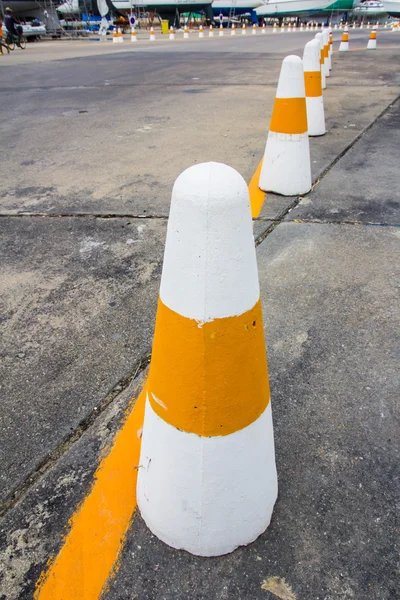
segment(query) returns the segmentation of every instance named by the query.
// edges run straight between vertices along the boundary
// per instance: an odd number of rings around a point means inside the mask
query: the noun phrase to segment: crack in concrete
[[[73,431],[69,434],[52,450],[39,463],[11,493],[7,499],[0,504],[0,517],[2,517],[11,509],[16,505],[18,501],[24,497],[38,480],[42,476],[52,468],[62,457],[82,436],[96,421],[115,399],[130,386],[133,381],[140,375],[149,364],[151,355],[150,353],[146,353],[143,357],[136,362],[130,373],[118,381],[104,398],[84,418]]]
[[[0,218],[11,218],[34,217],[68,218],[87,218],[110,219],[115,219],[119,218],[124,219],[161,219],[165,220],[168,219],[168,215],[153,215],[137,214],[101,213],[52,213],[30,212],[22,212],[18,213],[0,213]]]

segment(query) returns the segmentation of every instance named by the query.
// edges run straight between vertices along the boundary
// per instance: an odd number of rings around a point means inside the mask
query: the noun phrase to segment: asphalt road
[[[0,58],[1,143],[0,198],[2,309],[1,375],[2,407],[0,475],[4,517],[2,532],[5,565],[0,586],[0,599],[29,598],[47,559],[58,551],[65,525],[88,490],[100,453],[110,442],[149,358],[171,189],[177,174],[196,162],[214,160],[233,165],[249,182],[262,155],[282,57],[290,53],[301,54],[303,45],[314,34],[298,33],[205,40],[145,42],[120,47],[94,42],[52,42],[28,46],[27,50]],[[351,53],[334,55],[334,69],[325,96],[328,135],[311,141],[313,179],[319,185],[300,201],[269,194],[255,226],[272,390],[281,493],[271,528],[253,545],[221,559],[203,561],[170,550],[154,539],[137,516],[128,536],[119,573],[104,597],[112,599],[274,598],[259,587],[268,575],[286,576],[300,599],[319,598],[326,600],[395,600],[399,583],[395,568],[396,529],[393,512],[398,490],[396,427],[397,410],[395,278],[399,215],[398,165],[400,76],[398,69],[400,34],[378,32],[378,52],[365,52],[368,31],[350,33]]]

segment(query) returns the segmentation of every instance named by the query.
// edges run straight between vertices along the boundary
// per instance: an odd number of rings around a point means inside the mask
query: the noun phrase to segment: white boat
[[[42,35],[46,34],[46,28],[44,24],[42,23],[35,24],[29,23],[21,23],[21,24],[23,31],[23,35],[27,38],[38,37]],[[7,33],[7,28],[3,24],[3,28]]]
[[[229,16],[233,14],[237,16],[249,13],[257,7],[258,7],[262,4],[262,0],[213,0],[212,7],[213,15],[217,16],[221,14],[224,16]]]
[[[180,13],[187,12],[195,12],[207,7],[211,10],[212,0],[144,0],[139,2],[130,0],[109,0],[108,5],[112,5],[116,12],[126,13],[138,10],[143,11],[157,12],[161,15],[170,13],[175,14],[177,8]],[[86,12],[86,4],[76,0],[68,0],[57,7],[57,12],[62,15],[73,15]],[[92,6],[100,3],[93,1]],[[99,14],[103,14],[103,9]]]
[[[400,16],[400,0],[382,0],[382,2],[386,12],[391,16],[399,18]]]
[[[265,0],[263,4],[255,9],[258,17],[272,17],[297,16],[308,16],[323,10],[332,4],[332,0]]]
[[[367,0],[366,2],[362,2],[358,5],[353,8],[353,13],[354,17],[361,18],[371,16],[379,16],[387,13],[387,11],[382,3],[377,1],[371,0]]]

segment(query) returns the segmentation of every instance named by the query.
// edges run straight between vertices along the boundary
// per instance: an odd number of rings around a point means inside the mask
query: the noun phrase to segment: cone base
[[[304,194],[310,191],[312,183],[311,178],[311,167],[309,145],[308,132],[301,134],[283,134],[270,131],[268,136],[262,169],[260,176],[259,185],[260,189],[266,192],[272,192],[287,196],[299,195]]]
[[[323,98],[322,96],[318,97],[307,97],[306,100],[307,113],[308,129],[308,135],[312,137],[324,135],[326,131]]]
[[[226,436],[203,437],[178,430],[158,417],[147,400],[137,490],[138,504],[142,517],[151,531],[160,539],[173,548],[182,549],[199,556],[217,556],[229,553],[238,547],[252,542],[268,527],[277,495],[277,487],[271,406],[252,424],[241,430]]]

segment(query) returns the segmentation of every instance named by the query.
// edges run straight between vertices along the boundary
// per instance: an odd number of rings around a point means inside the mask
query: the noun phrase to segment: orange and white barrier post
[[[282,33],[285,33],[285,27],[283,22],[280,29],[281,34]]]
[[[211,23],[210,25],[209,32],[209,37],[213,37],[214,33],[213,31],[213,27]]]
[[[363,21],[361,21],[360,28],[361,29],[363,29]]]
[[[292,32],[291,22],[290,24],[289,22],[287,30],[288,32]]]
[[[339,24],[335,23],[334,28],[336,31],[338,29],[338,25]]]
[[[235,28],[235,24],[233,23],[232,22],[231,33],[232,36],[236,34]]]
[[[252,30],[252,35],[256,35],[257,31],[256,29],[256,25],[254,24],[253,23]]]
[[[333,36],[332,29],[330,26],[329,37],[329,69],[332,70],[332,63],[333,45]]]
[[[339,47],[339,51],[348,51],[349,49],[349,37],[348,32],[343,32],[341,42]]]
[[[356,22],[354,21],[352,25],[352,29],[356,29]]]
[[[155,36],[154,29],[152,26],[150,29],[150,36],[149,40],[151,41],[155,41],[156,40]]]
[[[323,35],[322,33],[318,33],[315,35],[315,39],[319,41],[320,47],[320,67],[321,71],[322,89],[326,89],[326,80],[324,62],[324,48]]]
[[[184,29],[183,39],[189,39],[189,33],[187,25],[186,26],[185,24]]]
[[[322,85],[320,63],[320,45],[318,39],[314,39],[306,43],[303,55],[303,63],[307,114],[308,132],[308,136],[320,136],[326,133]]]
[[[246,33],[246,26],[244,22],[242,25],[242,35],[245,35]]]
[[[303,29],[303,23],[300,24],[300,29],[299,29],[302,33]]]
[[[114,43],[118,43],[119,39],[118,41],[118,35],[117,30],[114,26],[113,30],[112,39],[113,44]]]
[[[145,389],[146,400],[137,488],[137,500],[142,517],[153,534],[170,546],[201,556],[217,556],[232,552],[237,547],[251,543],[268,527],[277,495],[277,485],[272,418],[261,304],[248,189],[244,179],[233,169],[220,163],[202,163],[186,170],[178,177],[173,188],[150,369]]]
[[[219,27],[219,37],[223,37],[224,35],[223,27],[222,22]]]
[[[200,24],[199,31],[199,38],[204,38],[203,26],[201,25]]]
[[[370,22],[367,22],[367,29],[370,29]]]
[[[265,151],[259,182],[260,190],[274,192],[286,196],[305,194],[311,189],[311,168],[307,119],[303,63],[301,58],[292,54],[283,60]]]
[[[136,33],[134,28],[132,28],[131,31],[131,41],[132,43],[136,43],[137,42],[137,38]]]
[[[369,41],[368,39],[367,49],[376,49],[377,45],[377,37],[376,30],[372,30],[370,34]]]
[[[330,75],[329,60],[329,32],[328,28],[324,28],[322,31],[324,47],[324,61],[325,77],[329,77]]]
[[[122,28],[118,28],[117,39],[118,43],[123,43],[124,39],[123,40],[123,35],[121,29]]]
[[[175,35],[173,27],[170,28],[169,36],[169,40],[171,40],[171,41],[175,40]]]

